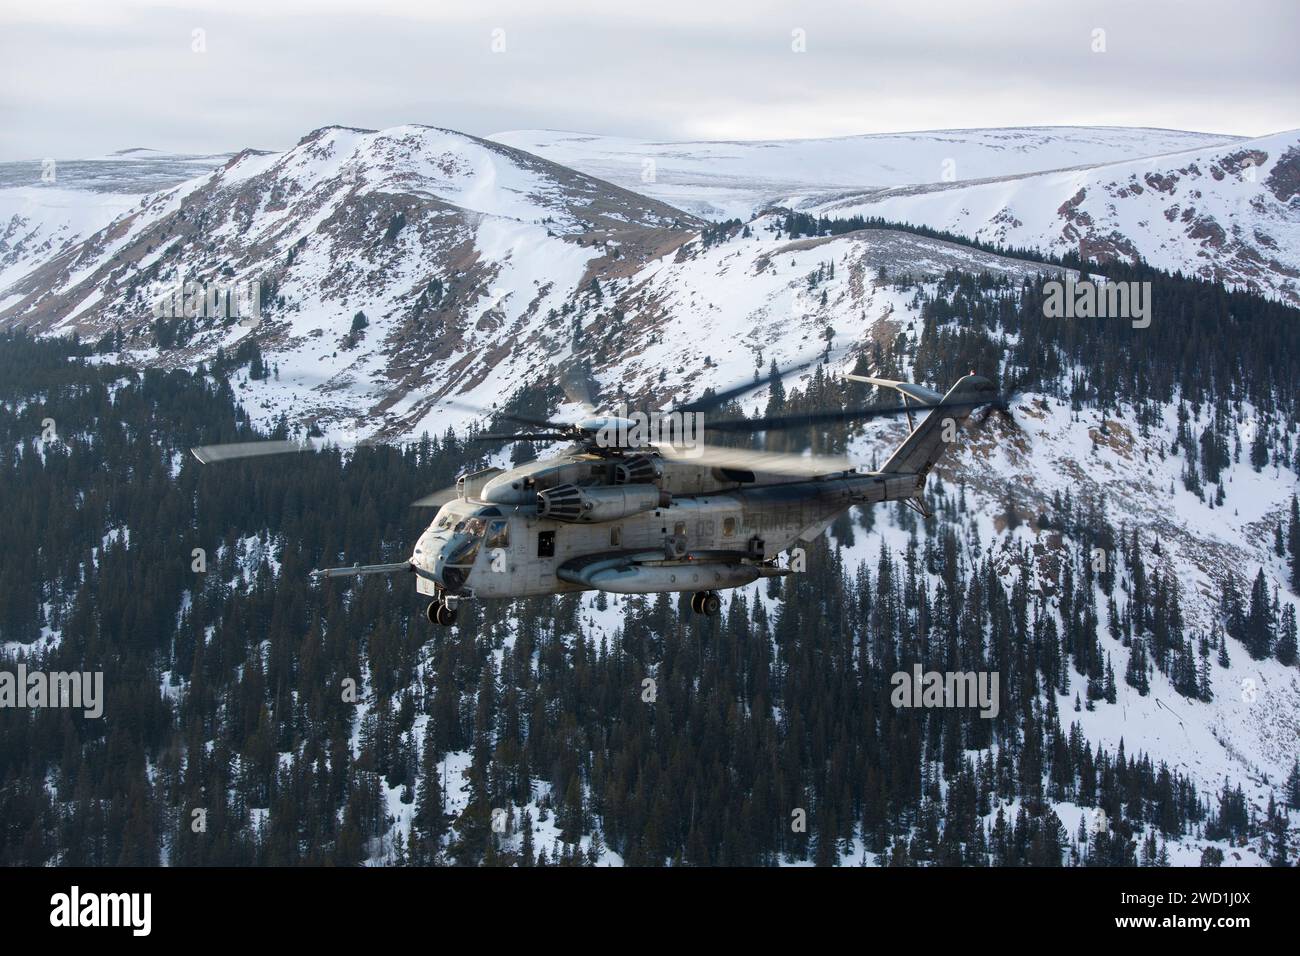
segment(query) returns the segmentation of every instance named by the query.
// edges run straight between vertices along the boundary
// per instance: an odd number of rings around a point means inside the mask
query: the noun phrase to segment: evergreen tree
[[[1297,619],[1295,605],[1288,602],[1282,610],[1282,617],[1278,640],[1274,649],[1275,656],[1283,665],[1291,666],[1297,662]]]
[[[1273,640],[1272,627],[1272,616],[1267,593],[1267,584],[1261,567],[1252,586],[1249,607],[1245,623],[1245,643],[1250,656],[1256,660],[1261,660],[1269,656]]]

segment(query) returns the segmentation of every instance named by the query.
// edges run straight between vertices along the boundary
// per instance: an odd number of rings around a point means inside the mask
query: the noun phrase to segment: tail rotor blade
[[[585,367],[578,365],[570,365],[562,373],[560,382],[561,388],[566,398],[570,402],[578,405],[586,415],[595,415],[596,409],[593,398],[592,381]]]

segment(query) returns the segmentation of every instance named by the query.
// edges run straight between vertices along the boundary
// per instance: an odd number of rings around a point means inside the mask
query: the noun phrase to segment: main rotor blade
[[[458,497],[458,487],[454,485],[437,491],[413,501],[410,507],[440,507],[444,504]]]
[[[474,441],[480,442],[489,441],[561,441],[571,439],[571,435],[556,433],[515,433],[511,434],[487,434],[476,436]]]
[[[706,411],[724,404],[742,395],[763,387],[770,382],[771,375],[762,375],[757,381],[752,380],[727,387],[700,398],[675,407],[673,412],[687,412]],[[781,378],[814,365],[821,361],[823,353],[819,352],[777,370],[777,374]]]
[[[920,413],[941,408],[972,408],[994,402],[998,399],[983,399],[908,405],[876,406],[818,412],[795,413],[751,419],[737,419],[703,422],[703,428],[719,431],[747,433],[862,421],[874,418],[912,413]]]
[[[854,463],[844,458],[836,457],[769,452],[720,446],[700,445],[695,446],[662,444],[656,446],[663,458],[688,464],[693,463],[711,467],[743,470],[791,476],[810,477],[854,470]]]
[[[555,430],[561,430],[567,427],[566,423],[514,413],[509,413],[496,409],[486,409],[450,400],[444,400],[441,404],[458,410],[491,418],[493,417],[503,419],[525,425]]]
[[[262,441],[229,443],[192,447],[191,452],[200,463],[209,464],[221,461],[288,453],[314,451],[318,449],[309,439],[301,442],[290,440],[266,440]]]

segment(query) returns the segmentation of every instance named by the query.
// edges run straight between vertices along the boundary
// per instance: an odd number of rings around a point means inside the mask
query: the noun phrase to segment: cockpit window
[[[476,558],[483,539],[481,532],[464,534],[453,538],[450,547],[445,556],[445,564],[459,566],[472,566]]]
[[[487,528],[487,524],[486,520],[480,517],[474,516],[458,522],[454,528],[454,533],[463,533],[477,538],[483,536]]]
[[[440,531],[450,531],[459,537],[452,539],[452,545],[444,554],[445,565],[465,567],[472,566],[485,539],[489,541],[489,548],[508,547],[508,521],[501,517],[501,511],[494,507],[482,507],[470,513],[462,508],[450,507],[436,519],[434,529]]]
[[[501,511],[493,506],[481,507],[474,509],[465,502],[455,502],[446,506],[438,516],[434,524],[434,530],[442,531],[446,530],[463,531],[471,527],[477,527],[481,530],[472,533],[482,533],[482,520],[476,525],[469,524],[476,518],[481,519],[491,517],[501,517]]]
[[[453,534],[463,537],[453,538],[454,544],[446,555],[445,561],[446,565],[469,566],[473,564],[485,537],[490,537],[494,540],[500,540],[505,533],[506,520],[500,519],[489,520],[484,514],[494,512],[500,514],[497,509],[482,509],[473,515],[460,518],[453,527]],[[505,544],[490,544],[489,547],[501,547]]]

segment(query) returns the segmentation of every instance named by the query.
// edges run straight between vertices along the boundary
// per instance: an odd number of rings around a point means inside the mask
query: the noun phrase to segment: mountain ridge
[[[1138,261],[1243,287],[1252,286],[1296,304],[1300,297],[1300,129],[1221,146],[1116,162],[1072,170],[1052,170],[985,180],[879,190],[868,195],[843,195],[809,208],[809,212],[835,217],[878,216],[957,233],[980,241],[1031,248],[1047,253],[1080,252],[1089,259]]]
[[[563,367],[589,368],[603,404],[631,398],[661,404],[737,380],[755,383],[737,405],[749,414],[773,399],[770,368],[822,354],[781,384],[804,395],[854,367],[946,386],[957,357],[988,361],[1009,390],[1010,423],[991,415],[936,470],[935,506],[962,499],[962,559],[1010,582],[1023,571],[1053,628],[1073,625],[1061,604],[1065,557],[1083,538],[1062,531],[1054,495],[1097,501],[1117,530],[1142,533],[1131,549],[1182,597],[1182,620],[1202,633],[1221,616],[1217,591],[1225,567],[1260,576],[1281,607],[1296,605],[1268,535],[1285,520],[1295,430],[1227,381],[1211,396],[1113,398],[1097,353],[1057,356],[1069,334],[1036,343],[1058,361],[1051,378],[1017,390],[1011,350],[1032,339],[1042,315],[1031,307],[1038,282],[1076,272],[887,227],[818,236],[790,236],[782,211],[713,224],[665,202],[507,145],[430,126],[410,125],[377,131],[321,126],[284,152],[240,151],[214,170],[143,198],[81,241],[43,253],[37,266],[0,289],[0,326],[48,334],[79,333],[106,361],[137,369],[217,368],[254,425],[343,443],[464,432],[482,416],[450,407],[448,399],[485,408],[553,386]],[[1127,741],[1215,791],[1227,779],[1244,780],[1257,808],[1281,774],[1300,720],[1296,668],[1248,657],[1233,644],[1233,660],[1205,677],[1216,705],[1185,696],[1163,670],[1152,669],[1150,695],[1119,687],[1116,701],[1078,714],[1091,743]],[[265,311],[248,327],[223,316],[154,316],[154,304],[185,281],[259,283]],[[899,508],[850,545],[853,521],[831,532],[846,567],[933,544]],[[576,605],[591,644],[617,641],[623,613],[589,596]],[[896,422],[849,438],[853,459],[867,465],[902,437]],[[1101,644],[1121,675],[1143,650],[1112,635]],[[1225,461],[1199,486],[1195,450],[1206,437]],[[1243,171],[1201,163],[1196,180],[1237,183]],[[975,186],[961,182],[894,198],[949,196]],[[1190,319],[1155,302],[1156,329]],[[1183,196],[1185,174],[1167,190],[1148,183],[1138,195]],[[756,588],[743,592],[777,618],[777,603]],[[1274,199],[1294,203],[1284,165]],[[1044,706],[1070,705],[1071,694],[1050,688]],[[1244,679],[1265,690],[1257,702],[1239,696]],[[1259,177],[1265,187],[1279,160],[1275,148]],[[1010,313],[1025,321],[1012,332],[993,321]],[[1135,602],[1124,584],[1116,593],[1125,614]],[[456,750],[445,758],[455,769],[470,759]],[[500,449],[490,463],[507,464],[510,449]],[[1220,158],[1241,147],[1210,147]]]
[[[659,197],[710,219],[747,218],[767,204],[800,207],[830,192],[942,181],[947,177],[966,179],[1092,164],[1120,156],[1135,158],[1215,143],[1230,144],[1236,137],[1171,130],[1125,127],[1010,127],[884,133],[797,140],[710,140],[670,141],[536,130],[505,131],[491,137]]]

